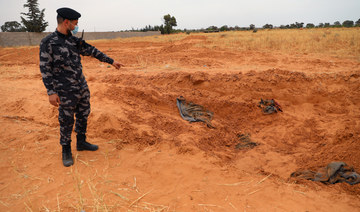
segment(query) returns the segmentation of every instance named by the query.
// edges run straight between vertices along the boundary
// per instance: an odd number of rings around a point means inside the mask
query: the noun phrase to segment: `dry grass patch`
[[[279,51],[287,53],[318,53],[330,55],[342,58],[360,58],[360,27],[355,27],[353,28],[299,29],[282,29],[260,30],[256,33],[249,31],[235,31],[215,33],[192,33],[189,35],[185,33],[181,33],[169,35],[160,35],[144,37],[122,38],[114,39],[113,42],[123,42],[127,43],[134,42],[158,42],[160,43],[180,41],[190,36],[197,35],[205,36],[208,39],[197,42],[196,47],[201,47],[213,49],[214,48],[243,51],[251,50],[256,51]]]
[[[280,29],[268,30],[261,30],[256,33],[250,31],[232,32],[226,32],[208,35],[208,42],[201,44],[205,47],[210,48],[218,47],[227,49],[243,51],[247,50],[264,51],[280,51],[290,53],[323,53],[340,57],[360,57],[360,28],[334,28],[332,29],[288,29],[284,30]]]

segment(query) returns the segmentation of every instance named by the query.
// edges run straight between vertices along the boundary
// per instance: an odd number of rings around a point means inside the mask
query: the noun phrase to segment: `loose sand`
[[[237,211],[360,211],[360,185],[351,186],[345,183],[330,185],[303,180],[288,179],[291,173],[299,169],[318,169],[333,161],[343,161],[360,171],[360,57],[340,58],[324,53],[289,53],[278,51],[231,50],[220,46],[206,47],[207,37],[199,34],[168,42],[119,40],[90,42],[99,49],[127,66],[119,70],[91,58],[83,58],[84,73],[90,86],[92,111],[88,123],[88,140],[101,148],[96,152],[77,152],[73,141],[74,166],[67,168],[62,166],[57,109],[49,104],[39,70],[38,47],[0,48],[0,58],[0,211]],[[177,96],[183,96],[188,100],[206,107],[214,113],[213,124],[217,129],[208,129],[204,123],[189,123],[180,117],[176,104]],[[261,99],[275,98],[281,105],[284,112],[265,116],[256,105]],[[238,142],[236,135],[242,133],[250,133],[252,140],[260,144],[254,148],[237,150],[235,146]]]

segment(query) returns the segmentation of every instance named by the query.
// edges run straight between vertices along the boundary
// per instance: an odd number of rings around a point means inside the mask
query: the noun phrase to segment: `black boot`
[[[82,150],[94,151],[98,150],[98,146],[96,145],[91,144],[87,142],[86,141],[86,135],[84,134],[77,134],[77,151],[84,151]]]
[[[71,150],[71,145],[69,144],[67,145],[63,145],[62,148],[62,158],[63,164],[65,167],[69,167],[69,166],[73,165],[73,160]]]

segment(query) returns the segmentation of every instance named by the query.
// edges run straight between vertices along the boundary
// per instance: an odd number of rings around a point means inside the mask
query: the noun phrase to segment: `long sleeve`
[[[104,62],[111,64],[113,64],[114,60],[93,46],[89,44],[84,41],[83,40],[83,44],[82,44],[80,53],[85,56],[91,56],[98,59],[99,61]]]
[[[53,59],[50,53],[49,54],[50,48],[50,47],[47,42],[41,42],[40,47],[40,69],[43,82],[47,90],[47,94],[50,95],[55,94],[56,92],[54,88],[53,81],[53,69],[52,65]]]

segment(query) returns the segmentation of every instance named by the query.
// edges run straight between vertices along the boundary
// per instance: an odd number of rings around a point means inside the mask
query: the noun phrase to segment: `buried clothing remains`
[[[238,149],[245,149],[245,148],[249,149],[253,148],[258,145],[255,141],[254,143],[250,137],[250,134],[237,134],[238,141],[240,141],[236,144],[235,148]]]
[[[209,128],[216,128],[212,126],[211,121],[213,116],[213,112],[206,110],[203,106],[195,104],[191,102],[186,102],[185,98],[181,96],[175,100],[177,100],[177,106],[179,110],[180,114],[183,119],[188,121],[191,122],[198,122],[200,121],[206,123]]]
[[[319,181],[326,184],[334,184],[340,182],[346,182],[351,185],[356,185],[354,184],[360,183],[360,176],[353,168],[346,165],[346,163],[342,162],[332,162],[327,165],[327,166],[320,169],[317,172],[309,170],[292,172],[291,177],[301,178],[314,181]]]
[[[264,114],[268,114],[277,113],[278,111],[282,112],[282,108],[281,108],[280,104],[277,103],[274,99],[268,100],[264,100],[262,98],[258,105],[262,110]]]

